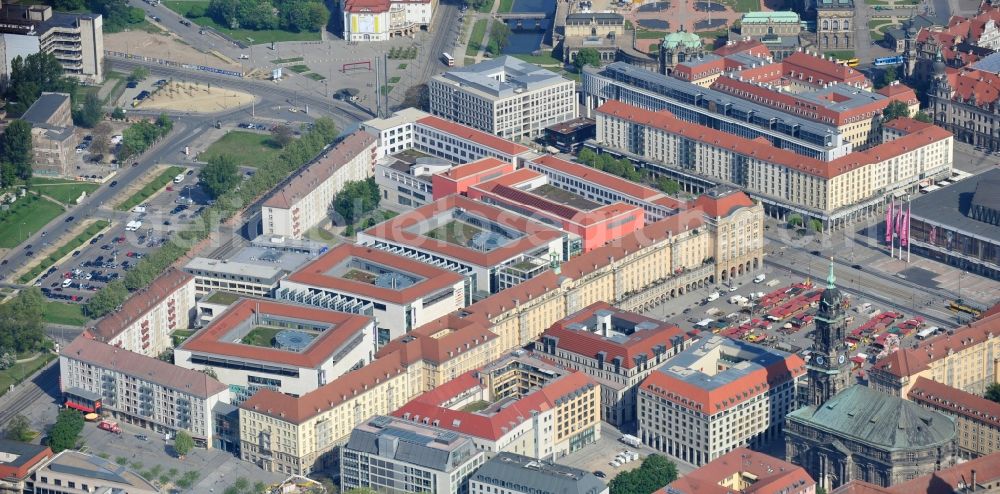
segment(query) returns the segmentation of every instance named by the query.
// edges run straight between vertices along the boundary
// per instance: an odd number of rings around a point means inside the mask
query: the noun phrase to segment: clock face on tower
[[[841,365],[842,364],[845,362],[845,355],[841,354],[838,359],[838,361]]]
[[[821,365],[824,363],[824,357],[822,356],[817,356],[816,358],[816,362]]]

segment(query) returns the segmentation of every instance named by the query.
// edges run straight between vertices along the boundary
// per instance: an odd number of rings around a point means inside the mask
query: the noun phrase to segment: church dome
[[[702,41],[701,37],[693,33],[682,31],[678,31],[664,36],[662,43],[662,47],[669,49],[675,49],[679,47],[683,49],[693,49],[702,47]]]

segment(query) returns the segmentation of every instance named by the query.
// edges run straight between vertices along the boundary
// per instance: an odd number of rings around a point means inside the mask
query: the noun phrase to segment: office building
[[[577,118],[577,106],[574,82],[546,69],[510,56],[502,56],[473,65],[453,69],[433,77],[428,84],[430,113],[513,141],[531,140],[540,136],[548,126]]]
[[[104,80],[103,19],[101,15],[89,13],[68,13],[54,12],[50,6],[9,3],[4,3],[0,9],[0,59],[0,75],[10,77],[12,60],[18,56],[25,58],[29,55],[42,52],[55,56],[63,68],[64,73],[88,84],[101,84]]]
[[[421,207],[433,201],[433,176],[452,168],[452,163],[444,159],[423,154],[409,149],[398,153],[384,156],[375,163],[375,181],[381,195],[380,205],[397,205],[409,208]]]
[[[346,182],[364,180],[373,176],[376,156],[376,139],[367,132],[355,131],[332,148],[325,150],[321,156],[283,183],[281,187],[271,192],[270,197],[261,205],[261,218],[264,235],[276,235],[299,239],[309,230],[325,221],[331,221],[330,209],[334,198]],[[337,219],[336,224],[346,224],[356,219]]]
[[[553,227],[462,196],[452,195],[420,208],[409,211],[359,233],[357,237],[358,244],[383,250],[453,271],[471,279],[471,289],[485,293],[495,293],[537,275],[553,259],[564,260],[571,236]],[[524,270],[519,263],[539,259],[543,265]]]
[[[919,196],[909,203],[910,217],[910,250],[914,253],[957,267],[964,271],[995,279],[1000,279],[1000,204],[996,192],[1000,186],[1000,169],[993,168],[976,175]]]
[[[52,451],[46,446],[4,439],[0,439],[0,494],[22,494],[26,492],[33,492],[30,486],[32,473],[53,455]]]
[[[954,418],[956,423],[956,439],[959,455],[965,459],[987,456],[1000,451],[1000,405],[983,397],[962,391],[923,377],[918,377],[908,394],[907,398],[927,408],[941,412]]]
[[[75,163],[77,156],[74,149],[78,142],[75,135],[72,120],[70,94],[43,92],[20,118],[31,124],[32,148],[34,161],[33,173],[40,175],[63,176],[76,176],[76,169],[70,166]]]
[[[904,347],[875,362],[869,371],[870,386],[879,391],[903,398],[907,396],[918,378],[923,377],[966,392],[982,396],[989,384],[1000,381],[1000,362],[996,359],[1000,354],[1000,338],[995,329],[1000,319],[1000,313],[993,310],[981,319],[943,334],[921,341],[914,347]]]
[[[199,446],[210,447],[213,443],[212,409],[216,404],[229,402],[229,390],[225,385],[202,372],[183,368],[158,359],[138,354],[90,339],[85,335],[81,335],[63,349],[60,355],[60,385],[66,406],[89,413],[96,412],[107,414],[128,423],[152,430],[159,434],[168,433],[172,435],[181,430],[187,431]]]
[[[746,494],[782,493],[789,494],[814,494],[816,490],[816,482],[800,467],[771,456],[745,448],[737,448],[670,483],[663,492],[667,494],[729,494],[735,492]]]
[[[804,362],[799,356],[716,335],[711,335],[699,340],[652,372],[638,387],[638,435],[645,444],[698,466],[702,466],[737,448],[761,445],[780,436],[786,413],[797,408],[796,398],[805,374]]]
[[[369,247],[342,243],[282,281],[275,295],[278,299],[335,310],[368,315],[374,319],[375,344],[380,346],[424,324],[470,304],[472,287],[470,279],[437,266]]]
[[[212,291],[223,291],[251,297],[270,297],[283,279],[317,257],[317,250],[303,251],[260,245],[245,246],[230,257],[223,259],[196,257],[183,266],[183,270],[194,277],[196,295],[203,296]],[[294,241],[296,239],[281,237],[275,239]]]
[[[468,372],[415,398],[392,413],[396,417],[417,423],[427,424],[468,436],[478,448],[492,453],[511,452],[539,459],[554,459],[576,451],[600,439],[600,386],[584,373],[561,369],[531,356],[514,354],[503,357],[475,371]]]
[[[459,434],[385,416],[376,416],[354,428],[348,441],[341,450],[340,477],[342,490],[360,488],[393,492],[422,492],[446,494],[457,494],[467,492],[467,481],[485,461],[485,452],[477,450],[471,439]]]
[[[33,494],[72,494],[95,493],[159,494],[161,491],[155,484],[129,469],[128,465],[119,465],[108,459],[72,450],[64,450],[50,459],[33,474]]]
[[[504,452],[492,458],[476,471],[469,481],[469,494],[525,494],[548,493],[587,494],[608,494],[609,488],[591,472],[551,462],[540,460],[527,456]]]
[[[343,39],[350,42],[369,41],[384,41],[405,36],[412,38],[420,31],[425,31],[429,28],[437,4],[437,0],[349,0],[342,4],[343,29]]]
[[[816,42],[820,51],[851,51],[855,49],[855,38],[858,27],[855,23],[855,6],[853,0],[815,0],[816,20]]]
[[[889,194],[915,192],[921,182],[929,178],[950,176],[952,167],[952,137],[949,132],[932,125],[911,125],[913,131],[863,151],[855,152],[833,161],[814,160],[768,144],[759,139],[748,139],[685,121],[671,112],[645,110],[619,102],[610,101],[597,110],[598,125],[597,144],[609,152],[625,154],[657,174],[670,177],[689,184],[720,183],[740,188],[765,205],[769,214],[782,218],[792,213],[820,220],[826,228],[836,228],[857,218],[875,215],[882,211]],[[909,119],[899,118],[888,124],[902,128],[908,125]]]
[[[643,311],[685,293],[715,283],[715,263],[711,253],[722,234],[704,222],[703,213],[683,211],[587,253],[583,253],[513,287],[485,298],[463,309],[419,327],[384,346],[370,364],[349,373],[312,392],[296,398],[265,388],[240,405],[240,451],[242,458],[266,470],[306,475],[316,470],[334,468],[339,460],[335,447],[344,443],[358,422],[374,415],[387,415],[424,392],[431,391],[511,351],[531,343],[557,321],[596,302],[609,301],[622,310]],[[599,400],[595,414],[600,415]]]
[[[546,176],[530,169],[521,169],[473,186],[466,191],[469,197],[546,223],[580,238],[582,245],[572,244],[569,249],[571,256],[581,251],[590,251],[612,240],[633,232],[645,225],[644,212],[639,206],[622,203],[602,204],[585,198],[572,192],[550,185]]]
[[[241,299],[173,351],[176,366],[199,371],[211,369],[218,380],[228,386],[233,395],[230,401],[236,405],[264,388],[295,396],[310,392],[371,361],[374,355],[374,323],[370,317],[262,300]]]
[[[555,323],[543,333],[534,346],[535,353],[563,367],[584,372],[596,380],[601,386],[601,419],[620,429],[633,430],[636,424],[637,388],[642,380],[667,360],[691,345],[691,336],[678,327],[636,314],[619,310],[605,302],[597,302]]]
[[[195,306],[195,290],[194,277],[180,270],[171,268],[155,279],[150,285],[135,292],[124,302],[118,310],[106,316],[95,324],[85,328],[85,334],[89,337],[101,342],[129,351],[152,357],[156,357],[173,346],[169,335],[176,329],[189,329]]]

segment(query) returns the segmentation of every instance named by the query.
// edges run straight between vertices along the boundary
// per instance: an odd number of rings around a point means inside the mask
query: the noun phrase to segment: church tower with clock
[[[813,334],[812,356],[807,368],[809,383],[807,405],[818,406],[845,389],[851,384],[851,363],[848,359],[845,346],[846,326],[842,294],[836,287],[832,258],[827,281],[827,285],[821,297],[818,311],[815,318],[816,328]]]

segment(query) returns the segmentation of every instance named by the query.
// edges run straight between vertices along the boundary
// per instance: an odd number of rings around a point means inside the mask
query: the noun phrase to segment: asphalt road
[[[444,52],[452,51],[461,19],[459,9],[454,0],[449,0],[448,3],[440,2],[435,13],[436,19],[432,21],[433,29],[432,33],[433,37],[428,47],[429,58],[424,66],[421,78],[417,83],[426,83],[430,78],[446,69],[445,65],[441,62],[441,57]],[[460,54],[451,53],[456,57]]]
[[[23,382],[15,387],[13,391],[9,391],[0,398],[0,426],[7,424],[12,418],[31,406],[48,396],[54,399],[59,393],[58,383],[59,375],[58,358],[45,366],[30,379]]]

